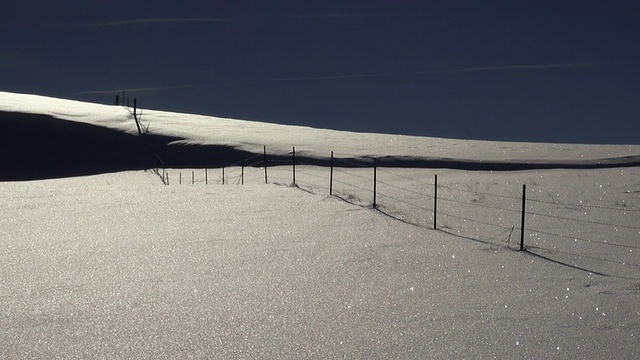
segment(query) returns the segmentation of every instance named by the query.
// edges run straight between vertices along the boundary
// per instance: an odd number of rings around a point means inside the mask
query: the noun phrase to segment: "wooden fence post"
[[[438,184],[437,175],[435,175],[434,186],[434,208],[433,221],[433,225],[434,229],[437,229],[437,203],[438,193],[437,195],[438,188]]]
[[[296,162],[295,151],[295,147],[293,147],[292,158],[293,164],[292,168],[293,176],[293,185],[296,185]]]
[[[521,234],[520,251],[524,251],[524,242],[525,222],[526,201],[526,184],[523,184],[522,203],[522,209],[521,230]]]
[[[241,183],[243,186],[244,182],[244,161],[245,161],[243,158],[241,165]]]
[[[137,98],[134,98],[134,110],[133,114],[134,118],[137,128],[139,135],[142,135],[142,131],[138,120],[137,113]]]
[[[267,159],[266,146],[263,146],[264,162],[264,166],[265,184],[269,183],[268,182],[267,171]]]
[[[196,184],[195,183],[195,171],[192,170],[192,185]]]
[[[376,199],[377,201],[377,161],[378,160],[374,159],[373,178],[373,207],[374,209],[377,208],[377,204]]]
[[[330,195],[332,195],[333,185],[333,176],[334,158],[333,151],[331,151],[331,155],[330,172],[330,187],[329,191]]]
[[[208,185],[208,170],[209,169],[205,168],[205,185]]]

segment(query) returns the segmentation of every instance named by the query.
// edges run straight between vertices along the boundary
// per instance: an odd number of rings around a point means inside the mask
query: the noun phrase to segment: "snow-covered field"
[[[377,170],[377,209],[373,209],[372,168],[364,166],[334,169],[333,195],[329,196],[329,168],[300,163],[296,169],[296,186],[292,186],[292,167],[287,164],[268,168],[268,185],[262,168],[246,168],[242,186],[239,166],[226,167],[223,186],[221,169],[201,169],[178,168],[162,169],[170,180],[167,186],[153,169],[31,181],[0,181],[0,308],[0,352],[3,358],[590,358],[636,358],[640,348],[640,167],[565,170],[489,171],[384,167]],[[345,157],[426,157],[484,161],[590,163],[634,160],[640,153],[640,146],[502,143],[351,133],[143,110],[142,121],[152,134],[181,137],[189,144],[225,144],[260,155],[263,146],[284,154],[292,149],[309,156],[327,157],[330,151]],[[134,135],[138,132],[127,109],[0,92],[0,111],[54,115],[62,119],[99,125]],[[527,184],[525,252],[519,252],[522,185]],[[438,178],[437,230],[433,229],[435,174]]]

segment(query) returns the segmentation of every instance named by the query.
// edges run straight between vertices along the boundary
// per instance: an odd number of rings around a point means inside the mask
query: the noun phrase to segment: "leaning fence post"
[[[332,195],[333,183],[333,176],[334,158],[333,151],[331,151],[331,155],[330,172],[330,187],[329,191],[330,195]]]
[[[293,147],[292,159],[293,163],[293,168],[292,170],[293,174],[293,185],[296,185],[296,162],[295,151],[295,147]]]
[[[521,230],[521,234],[520,251],[524,251],[524,240],[525,224],[525,220],[526,200],[526,184],[523,184],[522,203],[522,211]]]
[[[373,176],[373,207],[374,209],[377,208],[377,204],[376,199],[377,191],[376,186],[377,188],[377,161],[378,160],[374,159]]]
[[[438,188],[438,184],[437,175],[435,175],[434,184],[434,208],[433,221],[433,225],[434,229],[437,229],[437,205],[438,193],[437,195]]]
[[[263,146],[264,162],[264,168],[265,180],[265,184],[269,183],[268,182],[267,171],[267,159],[266,146]]]
[[[138,121],[137,112],[137,98],[134,98],[134,111],[133,113],[134,119],[140,136],[142,133],[142,131],[140,125]]]

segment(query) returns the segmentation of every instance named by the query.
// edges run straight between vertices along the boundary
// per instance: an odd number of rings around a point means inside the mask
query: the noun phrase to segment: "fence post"
[[[138,121],[137,114],[137,98],[134,98],[134,110],[133,114],[134,118],[137,128],[140,136],[142,133],[140,125]]]
[[[226,168],[222,167],[222,185],[226,184],[225,183],[225,169]]]
[[[438,187],[438,180],[437,175],[435,175],[434,184],[434,208],[433,221],[433,225],[434,229],[437,229],[437,205],[438,193],[437,195]]]
[[[168,172],[164,174],[166,174],[166,185],[169,185],[169,174]],[[164,170],[163,171],[164,173]]]
[[[293,185],[296,185],[296,162],[295,151],[295,147],[293,147],[292,159],[293,163],[293,168],[292,170],[293,174]]]
[[[374,209],[377,208],[377,204],[376,199],[377,201],[377,161],[378,160],[374,159],[373,178],[373,207]]]
[[[334,158],[333,151],[331,151],[331,155],[330,172],[330,187],[329,191],[330,195],[332,195],[333,183],[333,176]]]
[[[208,170],[209,169],[205,168],[205,185],[208,185]]]
[[[194,173],[195,173],[192,169],[192,185],[196,184],[195,183],[195,177]]]
[[[182,179],[181,172],[179,172],[179,185],[182,185]]]
[[[523,184],[522,203],[522,211],[521,230],[521,234],[520,251],[524,251],[524,240],[525,224],[525,220],[526,200],[526,184]]]
[[[266,146],[263,146],[264,162],[264,168],[265,180],[265,184],[269,183],[268,182],[267,171],[267,159]]]
[[[243,159],[242,158],[241,169],[241,184],[244,185],[244,164],[245,160]]]

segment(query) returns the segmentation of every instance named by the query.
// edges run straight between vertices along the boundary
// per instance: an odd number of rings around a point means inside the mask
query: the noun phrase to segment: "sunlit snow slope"
[[[263,151],[265,146],[272,159],[287,159],[294,146],[299,157],[313,163],[326,165],[332,151],[336,157],[365,163],[376,157],[380,166],[469,169],[474,170],[513,170],[551,168],[589,168],[640,165],[640,146],[489,142],[378,134],[354,133],[284,125],[137,109],[141,127],[147,136],[141,139],[134,121],[132,109],[22,94],[0,93],[0,128],[2,136],[2,155],[0,166],[15,174],[4,174],[3,179],[41,178],[146,168],[162,166],[181,167],[224,167]]]

